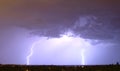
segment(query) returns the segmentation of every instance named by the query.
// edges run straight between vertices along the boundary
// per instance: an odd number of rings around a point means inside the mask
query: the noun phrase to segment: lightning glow
[[[85,57],[84,52],[85,54],[85,49],[86,47],[90,47],[90,43],[88,43],[85,39],[78,37],[73,37],[75,36],[71,33],[69,32],[65,34],[62,34],[60,38],[53,38],[47,39],[47,37],[45,37],[42,41],[42,38],[37,41],[33,43],[30,49],[30,52],[26,58],[28,60],[26,61],[28,66],[30,63],[30,59],[33,55],[34,51],[34,48],[39,44],[43,44],[44,46],[44,43],[42,42],[44,42],[49,45],[50,45],[49,48],[45,48],[49,54],[49,52],[54,52],[57,48],[57,50],[61,48],[60,47],[61,45],[63,49],[64,44],[66,48],[66,44],[68,47],[74,47],[76,48],[71,48],[66,50],[72,50],[73,52],[77,52],[73,50],[76,49],[77,50],[78,49],[77,53],[78,51],[79,53],[79,48],[81,50],[80,54],[81,58],[80,56],[81,60],[81,65],[85,65]],[[67,52],[64,54],[71,57],[71,55],[68,55],[66,54]]]
[[[82,65],[85,65],[85,55],[84,54],[85,50],[83,48],[81,51],[81,57],[82,61],[81,59]]]

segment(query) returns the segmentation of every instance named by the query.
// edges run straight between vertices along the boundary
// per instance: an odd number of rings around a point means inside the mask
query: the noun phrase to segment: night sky
[[[98,64],[115,64],[116,62],[120,62],[120,8],[120,0],[18,0],[0,0],[0,63],[3,64],[26,64],[26,57],[30,54],[30,50],[33,45],[33,44],[37,42],[38,43],[34,45],[33,54],[30,58],[30,64],[49,65],[83,65],[82,61],[81,52],[84,48],[84,57],[85,65]]]

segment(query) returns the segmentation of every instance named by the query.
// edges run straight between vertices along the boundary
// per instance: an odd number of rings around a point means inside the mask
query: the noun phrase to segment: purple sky
[[[68,0],[70,1],[64,0],[22,0],[18,1],[12,0],[8,1],[4,0],[0,2],[0,63],[5,64],[26,64],[26,58],[29,53],[31,47],[32,47],[33,43],[37,42],[38,40],[42,42],[38,44],[37,43],[34,49],[34,53],[31,57],[30,60],[30,64],[61,64],[66,65],[81,64],[81,59],[80,53],[82,49],[80,47],[85,48],[85,64],[110,64],[118,62],[120,62],[120,36],[120,7],[120,1],[118,0]],[[68,38],[72,38],[72,41],[70,41],[62,40],[63,37],[59,36],[66,33],[68,32],[68,31],[75,35],[71,37]],[[58,45],[55,43],[59,42],[59,41],[63,42]],[[85,45],[90,44],[90,47]],[[52,39],[58,39],[56,40],[52,41],[54,40]]]

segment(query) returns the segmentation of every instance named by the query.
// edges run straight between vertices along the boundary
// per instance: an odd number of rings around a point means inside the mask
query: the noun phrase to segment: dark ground
[[[63,66],[49,65],[2,65],[1,63],[0,67],[0,71],[120,71],[120,65],[91,65],[81,66],[75,65],[77,66],[73,65],[75,66]]]

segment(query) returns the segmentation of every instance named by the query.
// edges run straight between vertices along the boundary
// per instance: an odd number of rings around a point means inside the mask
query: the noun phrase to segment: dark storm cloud
[[[110,0],[90,0],[68,0],[70,1],[64,0],[50,0],[52,1],[46,0],[32,0],[26,1],[28,0],[15,1],[13,0],[9,2],[5,1],[1,1],[5,4],[1,5],[4,6],[0,9],[2,10],[0,14],[1,14],[1,23],[5,25],[5,24],[9,25],[13,24],[19,26],[19,27],[23,27],[32,31],[30,32],[33,34],[50,37],[60,37],[58,36],[68,30],[72,30],[76,35],[80,35],[82,37],[90,39],[109,39],[113,38],[114,39],[118,39],[120,34],[118,33],[120,32],[119,27],[120,27],[119,23],[120,18],[119,11],[120,13],[119,4],[120,3],[118,0],[114,1]],[[77,25],[76,23],[77,21]]]

